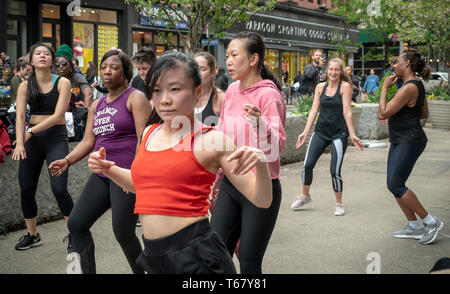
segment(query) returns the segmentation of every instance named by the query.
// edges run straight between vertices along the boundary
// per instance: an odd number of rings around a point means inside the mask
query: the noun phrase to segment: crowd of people
[[[21,205],[27,231],[16,246],[17,251],[42,245],[36,221],[38,207],[34,196],[44,159],[51,174],[50,184],[60,209],[67,222],[68,253],[79,253],[82,273],[96,273],[94,237],[89,229],[110,208],[112,215],[112,228],[133,273],[206,273],[233,274],[237,272],[231,257],[237,252],[241,274],[261,274],[264,255],[277,221],[282,195],[280,176],[280,156],[286,143],[285,125],[286,102],[280,81],[265,67],[265,45],[261,36],[253,32],[241,32],[233,37],[226,50],[226,65],[229,77],[218,67],[215,57],[207,52],[198,52],[191,56],[178,52],[168,52],[157,58],[152,49],[142,48],[131,58],[120,49],[110,49],[101,59],[99,73],[92,61],[84,75],[76,71],[72,48],[64,43],[56,50],[44,44],[32,45],[28,56],[18,61],[17,76],[13,77],[17,137],[12,158],[19,161],[19,178]],[[427,141],[419,119],[427,116],[427,105],[422,84],[415,73],[426,79],[431,74],[418,51],[409,49],[397,58],[393,66],[394,74],[386,78],[382,87],[378,118],[389,124],[390,151],[388,155],[387,184],[408,222],[406,227],[393,233],[393,237],[419,239],[421,244],[432,244],[444,223],[426,211],[413,191],[406,187],[406,182]],[[314,167],[327,146],[331,146],[331,179],[336,201],[335,216],[345,215],[342,198],[343,184],[341,169],[349,138],[356,148],[362,150],[360,139],[356,135],[350,106],[361,89],[352,78],[352,69],[337,57],[328,61],[321,50],[313,52],[313,63],[305,67],[301,92],[314,94],[314,101],[304,129],[298,137],[296,147],[308,144],[301,177],[302,184],[301,193],[290,207],[298,212],[312,200],[310,193]],[[91,174],[75,204],[67,188],[68,169],[87,156]],[[65,112],[72,112],[81,129],[76,134],[77,146],[70,152]],[[404,82],[393,99],[386,103],[387,89],[401,78]],[[136,233],[137,218],[142,227],[143,249]],[[320,111],[313,134],[307,143],[306,137]],[[367,80],[362,89],[373,89],[373,82]],[[27,121],[27,103],[32,114]],[[138,71],[133,78],[133,65]],[[423,227],[418,221],[416,215],[422,219]]]

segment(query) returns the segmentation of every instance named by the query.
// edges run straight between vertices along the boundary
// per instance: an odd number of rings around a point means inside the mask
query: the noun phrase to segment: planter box
[[[450,130],[450,101],[440,100],[432,100],[428,99],[429,117],[430,120],[432,125],[432,128]]]
[[[299,135],[304,129],[306,125],[306,120],[303,116],[291,114],[288,109],[285,126],[286,141],[285,148],[280,157],[281,164],[287,164],[302,161],[304,160],[306,153],[307,145],[309,141],[311,135],[314,130],[315,124],[312,126],[305,143],[298,149],[295,148],[296,143]]]

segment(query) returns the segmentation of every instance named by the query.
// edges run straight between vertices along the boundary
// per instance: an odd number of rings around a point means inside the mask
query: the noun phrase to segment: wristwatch
[[[28,128],[27,131],[29,133],[32,135],[33,135],[32,130],[32,128]]]

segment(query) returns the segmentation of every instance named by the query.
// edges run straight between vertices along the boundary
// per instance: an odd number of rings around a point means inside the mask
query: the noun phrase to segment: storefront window
[[[87,70],[89,62],[97,62],[97,67],[100,68],[100,63],[103,55],[113,47],[118,48],[119,41],[118,36],[117,15],[117,11],[90,8],[86,7],[78,8],[81,16],[74,16],[74,21],[79,20],[93,22],[91,23],[74,22],[73,29],[73,45],[74,57],[78,60],[80,69],[84,72]],[[97,49],[94,44],[95,35],[97,35]],[[103,23],[111,23],[115,25],[108,25]],[[133,40],[135,39],[133,35]]]
[[[86,7],[80,7],[77,11],[81,14],[78,16],[74,15],[74,20],[79,20],[95,22],[110,23],[117,24],[117,12],[108,10],[90,8]]]
[[[280,73],[279,54],[280,54],[279,50],[269,49],[267,49],[265,55],[265,64],[268,69],[273,72],[276,77],[278,78],[280,77]]]
[[[46,4],[42,4],[42,18],[56,19],[60,19],[60,6],[58,5]]]
[[[98,68],[100,68],[100,63],[103,56],[103,55],[113,47],[118,48],[118,27],[114,26],[104,25],[99,25],[98,28]]]
[[[26,16],[26,2],[24,1],[22,1],[8,0],[7,4],[7,8],[8,14],[19,15]]]
[[[87,70],[87,66],[89,61],[94,61],[94,46],[93,42],[94,38],[94,24],[76,23],[76,21],[73,25],[73,37],[74,35],[73,44],[73,57],[77,59],[79,64],[79,67],[83,73]]]
[[[283,84],[288,86],[292,84],[292,82],[297,74],[298,74],[298,60],[299,54],[298,52],[290,51],[284,51],[282,54],[282,80]]]
[[[43,22],[42,25],[42,33],[43,37],[47,37],[51,38],[52,36],[52,23],[47,23]]]
[[[133,32],[133,56],[140,48],[144,47],[153,48],[153,36],[152,32],[134,31]]]
[[[308,64],[308,56],[304,54],[300,54],[300,69],[303,75],[303,71],[304,67]]]

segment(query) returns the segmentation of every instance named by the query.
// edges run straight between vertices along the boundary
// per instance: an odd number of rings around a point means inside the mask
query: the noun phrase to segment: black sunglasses
[[[58,67],[62,66],[64,67],[71,64],[70,62],[66,61],[62,62],[59,62],[55,63],[55,66]]]

